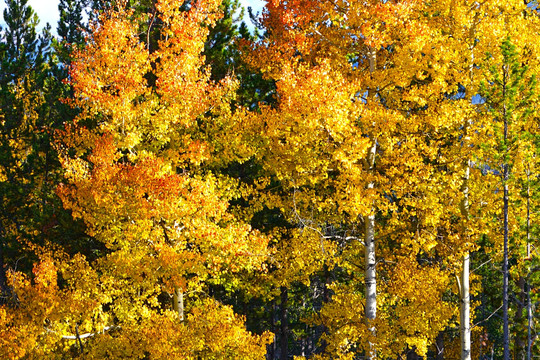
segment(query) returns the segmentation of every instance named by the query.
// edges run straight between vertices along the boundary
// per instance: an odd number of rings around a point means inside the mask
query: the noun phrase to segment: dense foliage
[[[538,275],[539,103],[537,75],[540,71],[540,22],[534,2],[489,0],[389,1],[268,0],[250,33],[239,0],[61,0],[56,37],[49,26],[37,33],[38,17],[25,0],[7,0],[0,39],[0,358],[12,359],[372,359],[530,359],[540,351],[537,329],[540,279]]]

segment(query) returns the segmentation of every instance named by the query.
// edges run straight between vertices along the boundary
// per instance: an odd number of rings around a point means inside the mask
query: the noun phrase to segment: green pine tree
[[[510,192],[511,187],[520,174],[516,173],[517,165],[514,160],[519,152],[528,147],[528,135],[526,129],[534,128],[526,123],[532,119],[533,108],[530,104],[535,94],[536,82],[536,76],[530,73],[529,68],[521,63],[520,56],[515,46],[508,37],[502,43],[500,47],[502,58],[501,63],[492,65],[488,68],[488,82],[481,83],[480,92],[485,101],[485,106],[488,113],[494,120],[493,126],[494,146],[489,153],[492,168],[500,173],[502,189],[502,209],[503,217],[502,221],[503,243],[504,252],[502,269],[503,279],[502,293],[503,303],[503,358],[507,360],[511,359],[510,350],[509,298],[510,292],[510,259],[514,264],[516,255],[510,253],[511,245],[509,241],[513,236],[510,232],[511,200],[515,195]]]

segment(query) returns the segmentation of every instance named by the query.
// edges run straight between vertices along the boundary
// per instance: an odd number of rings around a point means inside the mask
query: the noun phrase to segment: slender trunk
[[[1,305],[6,302],[7,302],[8,293],[9,291],[7,283],[7,278],[4,260],[4,239],[2,235],[3,231],[0,231],[0,305]]]
[[[365,296],[366,300],[365,311],[366,323],[373,339],[376,335],[376,329],[374,323],[376,316],[376,310],[377,306],[376,297],[376,267],[375,244],[375,207],[373,206],[369,214],[364,218],[365,230],[365,235],[364,239],[365,249]],[[371,175],[374,171],[375,161],[377,149],[377,139],[373,137],[373,142],[366,159],[366,169]],[[372,47],[368,47],[367,54],[370,74],[372,75],[376,69],[376,49]],[[375,345],[369,340],[369,353],[365,360],[375,360],[377,357]],[[374,97],[374,88],[368,88],[368,96],[370,99]],[[367,186],[368,191],[374,188],[374,180],[371,180]]]
[[[532,307],[530,293],[530,285],[529,280],[531,255],[530,230],[530,171],[528,167],[526,172],[527,178],[527,218],[526,222],[527,240],[527,258],[526,260],[528,264],[527,269],[526,289],[527,309],[527,360],[531,360],[531,332],[532,324]]]
[[[287,287],[281,287],[281,304],[280,308],[281,332],[280,343],[281,351],[280,360],[288,360],[288,320],[287,316],[288,296]]]
[[[530,293],[530,285],[527,281],[526,288],[527,286],[527,318],[528,322],[527,331],[527,360],[531,360],[531,352],[532,340],[531,336],[532,330],[532,307]]]
[[[377,316],[377,279],[375,269],[376,264],[375,253],[375,207],[373,206],[370,213],[364,219],[365,232],[364,236],[365,254],[364,264],[365,268],[366,296],[366,301],[365,314],[367,326],[373,338],[376,336],[376,330],[373,322]],[[375,137],[366,159],[366,169],[371,175],[375,168],[375,157],[377,153],[377,140]],[[367,56],[369,64],[369,71],[372,76],[377,66],[377,50],[372,47],[368,47]],[[369,340],[369,353],[366,359],[371,360],[377,359],[377,352],[373,343]],[[376,186],[372,179],[367,186],[368,191]],[[368,91],[368,98],[374,97],[374,89],[370,88]]]
[[[462,272],[460,288],[460,294],[461,298],[460,305],[460,332],[461,354],[461,360],[471,360],[471,336],[470,313],[470,285],[469,281],[470,265],[470,254],[468,250],[463,254],[462,265]],[[469,194],[470,190],[469,185],[471,162],[472,161],[468,160],[465,168],[462,186],[462,194],[461,213],[464,225],[461,231],[461,238],[465,247],[467,247],[468,231],[468,223],[470,216],[470,209]],[[470,58],[469,73],[471,84],[473,81],[473,72],[475,59],[474,52],[474,45],[470,45]],[[470,140],[468,135],[469,127],[471,121],[467,120],[464,129],[464,139],[466,143]],[[473,38],[474,28],[471,28],[471,36]]]
[[[503,244],[504,248],[503,257],[503,355],[504,360],[510,360],[509,325],[508,311],[509,293],[509,266],[508,261],[509,253],[508,249],[509,223],[508,213],[509,209],[509,192],[508,183],[509,179],[508,136],[508,123],[506,103],[503,103],[503,142],[504,150],[503,173]],[[503,68],[503,82],[502,95],[503,99],[506,99],[506,86],[509,74],[509,66],[505,65]]]
[[[376,49],[372,48],[374,47],[369,47],[367,55],[368,57],[369,66],[369,70],[371,74],[375,71],[376,67]]]
[[[304,357],[308,354],[307,343],[308,331],[308,327],[306,323],[304,326],[304,330],[305,332],[303,336],[301,338],[301,356]],[[304,310],[307,306],[305,295],[304,294],[302,303],[302,307]]]
[[[376,337],[376,329],[372,322],[376,319],[377,302],[376,293],[376,266],[375,243],[375,209],[372,208],[371,212],[365,219],[365,290],[366,303],[365,310],[366,321],[372,336]],[[373,145],[368,156],[368,162],[371,173],[374,167],[377,144],[375,139]],[[377,358],[376,351],[374,344],[370,340],[369,344],[370,348],[368,358],[369,360],[373,360]],[[374,185],[373,181],[367,185],[367,189],[373,189]]]
[[[374,320],[376,317],[376,268],[375,245],[374,236],[375,218],[374,214],[369,214],[366,219],[365,230],[365,270],[366,292],[366,316],[368,320]]]
[[[460,305],[460,327],[461,349],[461,360],[471,360],[471,338],[470,315],[470,288],[469,281],[470,255],[468,251],[463,255],[462,264],[462,273],[460,285],[460,294],[461,298]],[[463,197],[461,207],[461,214],[463,218],[463,223],[467,224],[469,217],[469,189],[470,167],[470,161],[467,161],[467,165],[465,169],[463,180],[462,191]],[[461,230],[462,241],[466,242],[467,237],[467,231],[465,224]]]
[[[514,317],[514,324],[521,324],[523,319],[523,311],[526,310],[527,297],[526,290],[526,278],[521,275],[517,283],[519,290],[519,301],[517,301],[516,310]],[[523,335],[519,333],[515,335],[514,342],[514,360],[525,360],[526,354],[526,340]]]
[[[79,346],[80,350],[80,354],[82,354],[84,353],[84,349],[82,341],[79,333],[78,326],[78,325],[75,326],[76,336]]]
[[[436,349],[437,353],[436,356],[436,360],[444,360],[444,333],[442,332],[440,332],[437,337],[436,340]]]
[[[508,142],[508,121],[506,111],[506,103],[503,106],[504,138],[504,144],[505,150],[503,168],[503,186],[504,190],[503,195],[503,240],[504,244],[503,263],[503,350],[504,360],[510,360],[509,333],[508,305],[509,295],[509,267],[508,260],[509,254],[508,247],[509,225],[508,210],[509,212],[509,192],[508,183],[509,177],[508,152],[507,148]],[[503,84],[503,98],[506,98],[506,89]],[[506,85],[506,75],[503,81]]]
[[[504,232],[503,275],[503,338],[504,360],[510,360],[509,343],[509,332],[508,309],[508,302],[509,298],[508,289],[508,281],[509,277],[508,270],[508,186],[506,182],[508,174],[507,166],[505,164],[504,175],[505,180],[504,189],[503,210],[504,218],[503,222]]]
[[[0,239],[0,294],[3,294],[4,290],[5,292],[7,288],[7,278],[4,264],[3,247],[3,241],[4,240]]]
[[[272,333],[273,331],[274,337],[272,343],[267,346],[269,346],[268,357],[269,360],[273,360],[275,359],[276,347],[276,338],[275,334],[277,333],[276,325],[274,317],[275,317],[275,310],[276,306],[275,304],[275,300],[272,300],[270,312],[270,326]]]
[[[468,251],[463,257],[462,277],[461,286],[461,300],[460,319],[461,341],[461,360],[471,360],[471,339],[470,316],[470,302],[469,279],[469,273],[470,259]]]
[[[184,321],[184,302],[183,293],[181,289],[177,288],[175,290],[174,288],[173,299],[173,308],[178,314],[180,321]]]

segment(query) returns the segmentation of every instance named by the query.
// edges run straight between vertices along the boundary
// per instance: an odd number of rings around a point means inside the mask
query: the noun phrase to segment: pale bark
[[[376,49],[372,48],[374,47],[369,47],[367,53],[368,60],[370,73],[372,73],[375,71],[376,67]]]
[[[505,148],[503,168],[503,240],[504,244],[503,263],[503,350],[503,356],[504,360],[510,360],[509,320],[508,315],[509,291],[509,265],[508,261],[509,253],[508,247],[509,227],[509,189],[508,185],[509,177],[508,150],[507,146],[508,140],[508,124],[506,104],[503,104],[503,121],[504,131],[503,135]],[[503,71],[503,99],[506,99],[506,91],[507,81],[509,74],[509,66],[505,64]]]
[[[506,164],[504,167],[504,180],[503,211],[504,242],[503,265],[503,336],[504,360],[510,360],[509,327],[508,309],[509,297],[509,270],[508,256],[509,258],[508,243],[509,230],[508,223],[509,197],[508,183],[507,185],[508,177],[508,168]]]
[[[470,268],[470,255],[468,249],[464,254],[462,260],[462,268],[461,281],[459,285],[460,297],[460,332],[461,360],[471,360],[471,335],[470,312],[470,284],[469,280]],[[467,246],[468,235],[467,226],[470,215],[470,208],[469,195],[470,189],[469,185],[471,161],[467,159],[467,163],[465,167],[461,191],[463,196],[460,209],[463,220],[464,226],[461,230],[461,238],[465,246]],[[469,74],[471,83],[473,82],[475,57],[474,50],[474,45],[470,45],[470,55]],[[464,138],[466,144],[469,139],[467,132],[469,130],[470,120],[466,120]],[[471,33],[471,38],[474,38],[474,26],[470,29]],[[476,14],[475,21],[478,19]]]
[[[531,304],[529,276],[530,272],[530,265],[527,268],[526,294],[527,300],[527,360],[531,360],[531,348],[532,342],[531,338],[532,326],[532,304]],[[527,261],[529,265],[531,260],[530,225],[530,172],[528,168],[526,173],[527,177],[527,218],[526,222],[527,232]]]
[[[368,320],[374,320],[376,317],[376,268],[375,245],[374,237],[375,217],[373,213],[366,217],[365,232],[365,271],[366,293],[366,316]]]
[[[470,315],[470,300],[469,277],[469,273],[470,259],[468,251],[463,257],[463,262],[461,288],[461,296],[460,319],[461,341],[461,360],[471,360],[471,338]]]
[[[375,210],[373,207],[371,213],[365,217],[365,294],[366,300],[365,311],[366,321],[369,329],[372,335],[376,336],[376,329],[372,322],[376,317],[377,304],[376,291],[376,287],[377,283],[376,278],[376,266],[375,243]],[[368,163],[370,167],[370,172],[373,170],[377,145],[375,140],[368,156]],[[372,360],[376,359],[376,351],[374,345],[370,342],[370,347],[368,359]],[[374,185],[373,181],[367,185],[367,189],[373,189]]]
[[[365,246],[365,294],[366,300],[365,311],[366,323],[373,337],[376,337],[376,329],[373,323],[376,317],[377,300],[376,295],[376,267],[375,244],[375,209],[373,205],[370,214],[364,218],[365,232],[364,242]],[[370,174],[374,171],[375,162],[377,147],[377,141],[374,137],[372,146],[369,151],[366,161],[368,170]],[[376,68],[376,49],[369,47],[367,54],[370,72],[372,75]],[[374,360],[377,358],[376,351],[374,344],[370,341],[369,345],[370,349],[367,358],[369,360]],[[372,179],[367,186],[368,191],[374,188],[374,182]],[[372,94],[372,89],[370,89],[370,97]]]
[[[178,314],[180,321],[184,321],[184,299],[182,290],[178,288],[177,287],[174,291],[173,296],[173,308]]]
[[[102,334],[106,331],[118,329],[120,329],[120,326],[106,326],[100,331],[93,333],[87,333],[79,334],[78,331],[78,327],[76,327],[76,335],[65,335],[61,336],[62,339],[67,340],[80,340],[92,337],[97,335]],[[56,334],[58,333],[48,328],[44,328],[47,332]]]
[[[532,321],[533,317],[532,310],[532,306],[530,294],[530,285],[528,281],[527,283],[527,317],[528,321],[527,334],[527,360],[531,360],[532,359],[531,355],[532,337]]]
[[[461,360],[471,360],[471,337],[470,314],[470,295],[469,280],[470,256],[468,250],[464,255],[462,261],[462,270],[460,286],[460,295],[461,299],[460,304],[460,327],[461,349]],[[466,225],[469,215],[469,189],[470,167],[470,163],[468,160],[463,179],[462,192],[463,197],[461,205],[461,214]],[[462,228],[461,231],[462,240],[465,241],[467,237],[466,228]]]

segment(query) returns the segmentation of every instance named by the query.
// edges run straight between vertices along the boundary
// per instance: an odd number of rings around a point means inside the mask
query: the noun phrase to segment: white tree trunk
[[[365,292],[366,300],[365,311],[366,321],[369,329],[374,337],[376,334],[376,329],[372,322],[376,317],[377,300],[376,297],[376,268],[375,245],[374,236],[375,216],[373,213],[366,217],[365,224]],[[368,359],[372,360],[376,359],[376,351],[373,344],[370,341],[370,351]]]
[[[374,236],[375,218],[374,214],[370,214],[366,219],[365,230],[365,271],[366,293],[366,316],[368,320],[372,320],[376,318],[376,266],[375,245]]]
[[[181,289],[177,288],[175,290],[174,288],[173,299],[173,308],[178,314],[180,321],[184,321],[184,304],[183,293]]]
[[[462,264],[462,272],[460,290],[460,326],[461,360],[471,360],[471,335],[470,312],[470,285],[469,281],[470,265],[470,255],[467,250],[463,255]],[[467,160],[463,178],[462,191],[463,196],[461,206],[461,213],[464,223],[467,224],[470,215],[470,211],[469,194],[470,190],[469,185],[471,161]],[[470,57],[469,74],[471,82],[473,82],[474,58],[474,45],[470,46]],[[467,230],[467,225],[465,225],[461,232],[462,241],[465,243],[468,237]],[[466,145],[469,138],[467,133],[470,123],[469,119],[465,126],[464,138]],[[471,30],[471,38],[474,38],[474,26]]]
[[[376,317],[377,304],[376,291],[376,287],[377,283],[376,278],[376,266],[375,243],[375,209],[372,208],[371,213],[365,217],[365,294],[366,300],[365,311],[366,321],[369,329],[372,335],[376,336],[376,329],[373,323]],[[376,139],[373,144],[368,155],[368,163],[370,172],[373,171],[377,146]],[[376,350],[373,344],[370,341],[370,350],[368,359],[372,360],[376,359]],[[372,189],[375,187],[373,181],[368,184],[367,188]]]
[[[460,326],[461,348],[461,360],[471,360],[471,337],[470,314],[470,301],[469,276],[470,258],[468,250],[463,256],[462,265],[462,272],[460,288]],[[463,179],[462,192],[463,197],[461,207],[461,213],[465,223],[469,217],[469,189],[470,163],[468,160]],[[461,231],[462,240],[465,241],[467,237],[466,228],[462,228]]]
[[[471,338],[470,315],[469,269],[470,261],[469,253],[468,252],[463,256],[461,290],[460,324],[461,336],[461,360],[471,360]]]
[[[372,73],[375,71],[376,67],[376,49],[372,48],[374,47],[369,47],[367,53],[368,60],[370,73]]]
[[[376,335],[376,329],[373,323],[376,317],[377,302],[376,293],[376,267],[375,244],[375,207],[373,206],[370,213],[364,218],[365,228],[364,245],[365,243],[365,294],[366,300],[365,309],[366,325],[374,338]],[[373,137],[373,143],[366,158],[366,170],[371,174],[374,170],[377,147],[377,139]],[[376,49],[368,46],[367,53],[370,75],[376,70]],[[377,357],[375,345],[370,340],[369,345],[370,349],[366,359],[370,360],[375,360]],[[367,186],[368,190],[373,189],[375,185],[373,179]],[[368,91],[368,97],[372,98],[374,95],[374,89],[370,88]]]
[[[530,171],[528,166],[526,173],[527,177],[527,218],[526,222],[527,232],[527,261],[528,263],[527,270],[526,288],[527,304],[527,360],[531,360],[531,349],[532,341],[531,337],[532,329],[532,308],[530,292],[530,276],[531,268],[530,270],[531,252],[531,245],[530,222]]]

